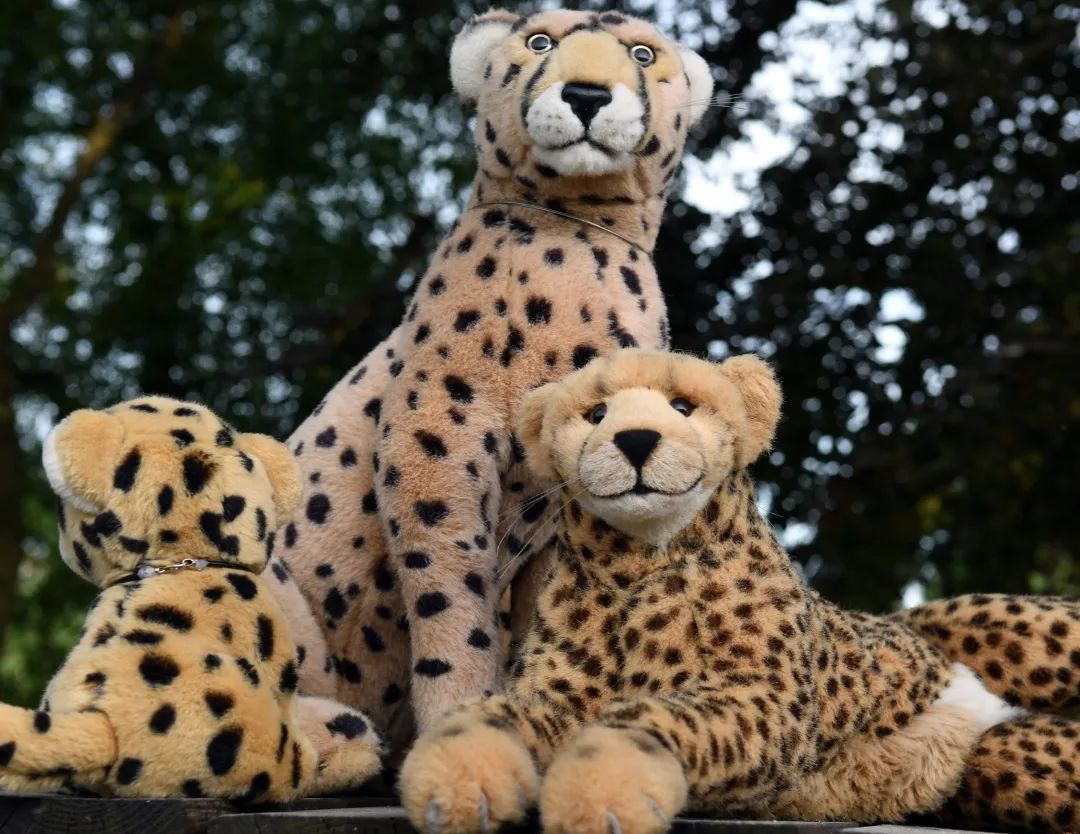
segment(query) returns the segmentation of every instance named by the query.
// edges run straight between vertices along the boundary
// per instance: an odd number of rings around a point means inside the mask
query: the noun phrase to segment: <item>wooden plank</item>
[[[22,796],[0,796],[0,830],[6,834],[62,834],[66,832],[99,832],[103,834],[204,834],[212,819],[235,810],[225,803],[206,800],[112,800],[44,795]]]
[[[107,834],[206,834],[214,820],[226,815],[291,810],[318,811],[373,805],[384,807],[393,801],[385,798],[348,796],[308,799],[289,805],[241,807],[224,801],[204,799],[150,799],[88,798],[47,794],[17,795],[0,793],[0,831],[4,834],[62,834],[85,831]]]
[[[956,830],[931,827],[909,826],[890,824],[888,825],[877,825],[846,829],[840,834],[879,834],[997,834],[996,832],[976,831],[969,831],[957,832]]]
[[[209,834],[417,834],[410,825],[403,809],[399,807],[349,809],[236,815],[220,817],[210,826]],[[671,834],[836,834],[852,827],[850,823],[820,823],[769,821],[754,822],[695,819],[679,819],[671,830]],[[500,829],[500,834],[539,834],[540,829],[534,820],[530,825]]]

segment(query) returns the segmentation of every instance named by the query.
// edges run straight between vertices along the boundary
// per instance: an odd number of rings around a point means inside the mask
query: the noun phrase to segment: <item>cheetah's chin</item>
[[[640,541],[663,548],[696,517],[708,501],[711,494],[700,479],[686,491],[676,494],[670,494],[658,492],[642,493],[629,492],[611,497],[598,496],[590,493],[583,494],[579,500],[586,510],[621,531]]]
[[[533,146],[533,157],[538,163],[549,166],[562,176],[598,176],[610,174],[626,169],[632,165],[634,158],[631,153],[611,150],[587,139],[583,139],[571,144],[554,147]]]

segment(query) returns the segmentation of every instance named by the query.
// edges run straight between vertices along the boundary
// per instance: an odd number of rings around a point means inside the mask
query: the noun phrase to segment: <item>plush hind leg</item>
[[[90,784],[100,781],[116,760],[117,748],[115,733],[108,719],[100,712],[56,713],[29,710],[0,703],[0,788],[15,791],[50,791],[81,784],[84,777]]]
[[[940,600],[893,615],[946,653],[950,658],[974,670],[990,690],[1010,703],[1041,711],[1069,709],[1080,705],[1080,602],[1064,598],[999,594],[981,594]]]
[[[936,816],[946,822],[970,827],[978,825],[988,830],[1045,831],[1061,832],[1075,831],[1080,818],[1080,723],[1049,716],[1033,716],[998,725],[983,735],[969,758],[958,792]]]
[[[303,731],[315,746],[319,763],[311,790],[312,795],[323,795],[345,791],[361,785],[381,770],[381,743],[369,721],[363,715],[329,699],[302,697],[297,700],[297,718]]]

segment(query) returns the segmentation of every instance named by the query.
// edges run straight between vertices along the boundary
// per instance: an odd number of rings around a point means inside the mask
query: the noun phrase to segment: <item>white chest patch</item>
[[[1013,706],[988,690],[978,676],[968,667],[960,663],[953,663],[954,678],[941,694],[934,705],[956,706],[967,710],[973,717],[980,732],[984,732],[995,725],[1028,715],[1028,711],[1020,707]]]

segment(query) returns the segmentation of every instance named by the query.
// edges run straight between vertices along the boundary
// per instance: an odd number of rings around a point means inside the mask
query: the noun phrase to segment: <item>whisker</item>
[[[555,510],[542,522],[537,527],[531,536],[523,543],[520,551],[505,565],[495,575],[496,582],[509,570],[516,565],[528,550],[530,545],[536,540],[545,527],[552,523],[557,523],[560,516],[561,507]],[[572,501],[586,492],[588,488],[583,488],[569,498]]]
[[[576,475],[555,485],[544,491],[530,496],[521,502],[522,509],[526,506],[550,495],[580,480],[582,476]],[[518,512],[518,508],[514,505],[510,505],[505,509],[500,517],[501,522]]]
[[[509,520],[511,516],[517,514],[518,510],[517,506],[511,505],[499,519],[499,523],[507,522],[507,527],[505,531],[498,541],[495,548],[494,553],[497,558],[502,547],[514,530],[514,522]],[[545,497],[555,491],[559,490],[575,481],[580,480],[579,475],[567,480],[536,496],[531,496],[525,503],[534,501],[541,497]]]

